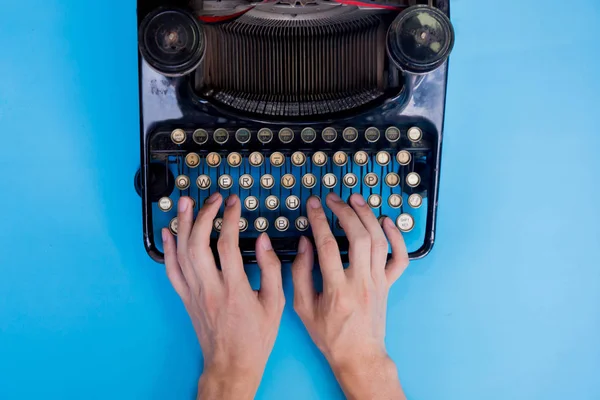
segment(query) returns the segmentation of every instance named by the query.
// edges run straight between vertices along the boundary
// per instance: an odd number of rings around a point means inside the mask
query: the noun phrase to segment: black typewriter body
[[[136,176],[136,188],[142,198],[144,246],[156,262],[164,262],[160,230],[167,226],[176,234],[177,199],[183,195],[195,199],[195,212],[212,193],[237,194],[243,204],[240,225],[240,246],[245,262],[254,262],[255,238],[265,230],[282,261],[293,260],[300,236],[312,236],[306,220],[306,200],[313,194],[323,199],[331,191],[346,199],[353,193],[361,193],[367,199],[377,217],[392,217],[403,233],[411,260],[428,255],[434,245],[448,65],[447,58],[453,44],[451,24],[442,59],[397,60],[389,43],[391,33],[403,13],[424,10],[446,18],[450,15],[447,1],[420,5],[377,3],[348,4],[331,2],[235,4],[233,10],[212,10],[209,2],[146,2],[138,0],[140,41],[139,78],[141,140],[141,167]],[[347,258],[348,242],[334,215],[325,208],[343,257]],[[157,61],[156,43],[175,56]],[[215,249],[220,226],[220,219],[214,220],[212,244]],[[432,41],[413,26],[409,33]],[[197,34],[200,39],[195,48],[189,44]],[[195,20],[191,28],[181,26],[191,19]],[[187,52],[186,57],[177,59],[177,52]],[[429,46],[438,51],[437,42]]]

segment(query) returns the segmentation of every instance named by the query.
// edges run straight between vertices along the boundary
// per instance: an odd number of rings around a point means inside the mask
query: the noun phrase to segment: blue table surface
[[[410,399],[600,399],[600,156],[600,75],[600,3],[596,0],[530,2],[454,0],[451,7],[457,38],[450,66],[437,243],[431,256],[412,264],[390,294],[387,345]],[[203,360],[190,322],[162,267],[150,261],[142,247],[140,201],[131,184],[139,162],[136,24],[135,1],[0,0],[0,133],[3,145],[0,160],[0,399],[192,399]],[[335,399],[344,398],[326,363],[313,345],[289,303],[257,399]],[[289,268],[283,269],[287,299],[293,296]]]

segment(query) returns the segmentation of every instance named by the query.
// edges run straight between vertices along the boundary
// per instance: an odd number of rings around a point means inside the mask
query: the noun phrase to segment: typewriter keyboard
[[[150,159],[161,168],[168,169],[165,185],[174,189],[152,202],[154,236],[160,239],[160,228],[169,227],[173,233],[177,233],[176,207],[180,196],[189,196],[194,199],[196,211],[213,192],[219,192],[225,197],[236,193],[242,201],[242,217],[239,224],[241,238],[254,238],[265,231],[273,238],[298,238],[302,235],[310,235],[310,227],[306,215],[306,200],[314,194],[323,200],[330,191],[345,199],[355,192],[363,195],[377,217],[389,216],[403,233],[409,252],[413,252],[424,246],[428,201],[427,190],[433,178],[433,172],[430,167],[436,134],[428,132],[427,126],[408,126],[330,127],[253,127],[176,128],[155,131],[150,140]],[[334,215],[325,207],[333,233],[343,241],[344,233]],[[218,217],[213,224],[213,234],[216,239],[223,220]],[[159,240],[157,244],[161,251],[162,246]]]

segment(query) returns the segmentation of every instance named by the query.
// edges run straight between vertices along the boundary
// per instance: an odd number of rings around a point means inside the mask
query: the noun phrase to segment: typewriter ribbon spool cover
[[[225,197],[235,193],[241,198],[240,246],[245,262],[255,262],[254,241],[262,231],[268,233],[279,256],[286,262],[294,258],[300,236],[311,236],[305,201],[312,195],[323,200],[330,191],[346,199],[355,192],[362,195],[381,222],[387,216],[402,230],[411,259],[424,257],[432,248],[435,236],[448,62],[455,36],[449,17],[448,1],[410,1],[411,6],[399,0],[354,2],[311,0],[285,0],[251,3],[240,0],[222,2],[213,0],[195,1],[138,0],[140,135],[141,166],[135,178],[135,186],[142,199],[144,245],[149,255],[158,262],[164,262],[160,230],[165,227],[177,234],[177,200],[184,195],[194,199],[196,213],[210,195],[218,191]],[[336,216],[325,210],[343,258],[347,260],[348,242]],[[211,246],[215,247],[222,222],[221,213],[213,223]]]

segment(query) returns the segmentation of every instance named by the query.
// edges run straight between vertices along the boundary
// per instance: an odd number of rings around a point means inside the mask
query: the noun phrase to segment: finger
[[[218,193],[213,193],[206,201],[204,205],[200,210],[197,216],[190,236],[188,245],[191,251],[189,252],[190,256],[193,260],[193,264],[200,282],[210,282],[218,276],[216,264],[210,245],[210,238],[213,227],[213,222],[219,211],[222,201],[222,196]]]
[[[163,228],[162,231],[163,246],[165,258],[165,262],[167,275],[173,287],[184,303],[187,303],[189,296],[189,288],[177,259],[177,251],[174,237],[167,228]]]
[[[388,261],[386,269],[386,277],[390,286],[402,275],[409,263],[409,259],[405,243],[403,239],[402,235],[394,223],[390,218],[385,218],[383,225],[385,233],[391,245],[392,251],[392,258]]]
[[[336,284],[343,280],[345,276],[338,246],[329,226],[325,213],[318,198],[311,196],[307,203],[308,217],[316,244],[320,267],[322,272],[324,284]]]
[[[198,278],[190,261],[188,250],[189,237],[192,230],[193,222],[193,204],[191,198],[187,197],[181,197],[178,202],[178,212],[177,217],[178,221],[177,238],[177,255],[179,264],[188,285],[192,290],[196,290],[198,286]]]
[[[316,292],[313,280],[312,273],[314,266],[314,254],[312,245],[306,237],[301,237],[298,248],[298,253],[292,265],[292,275],[294,290],[294,308],[298,314],[302,319],[307,318],[312,318],[315,304]]]
[[[371,268],[383,270],[385,267],[387,262],[389,245],[386,237],[379,222],[371,209],[366,203],[362,195],[358,194],[353,194],[350,198],[350,202],[361,222],[368,232],[371,238]]]
[[[330,193],[326,199],[326,203],[339,220],[341,226],[344,231],[349,242],[349,259],[351,267],[361,271],[370,271],[371,257],[371,239],[369,233],[365,228],[354,210],[347,204],[335,193]]]
[[[282,286],[281,263],[273,248],[268,235],[264,233],[259,236],[256,242],[256,253],[258,266],[261,270],[261,276],[259,298],[262,302],[264,306],[282,311],[285,303],[284,295]]]
[[[226,283],[234,283],[239,281],[242,277],[246,278],[243,267],[243,262],[239,246],[239,223],[241,215],[241,205],[239,199],[236,195],[230,195],[226,201],[226,206],[223,218],[223,223],[217,245],[221,263],[221,269],[223,273],[223,277]]]

